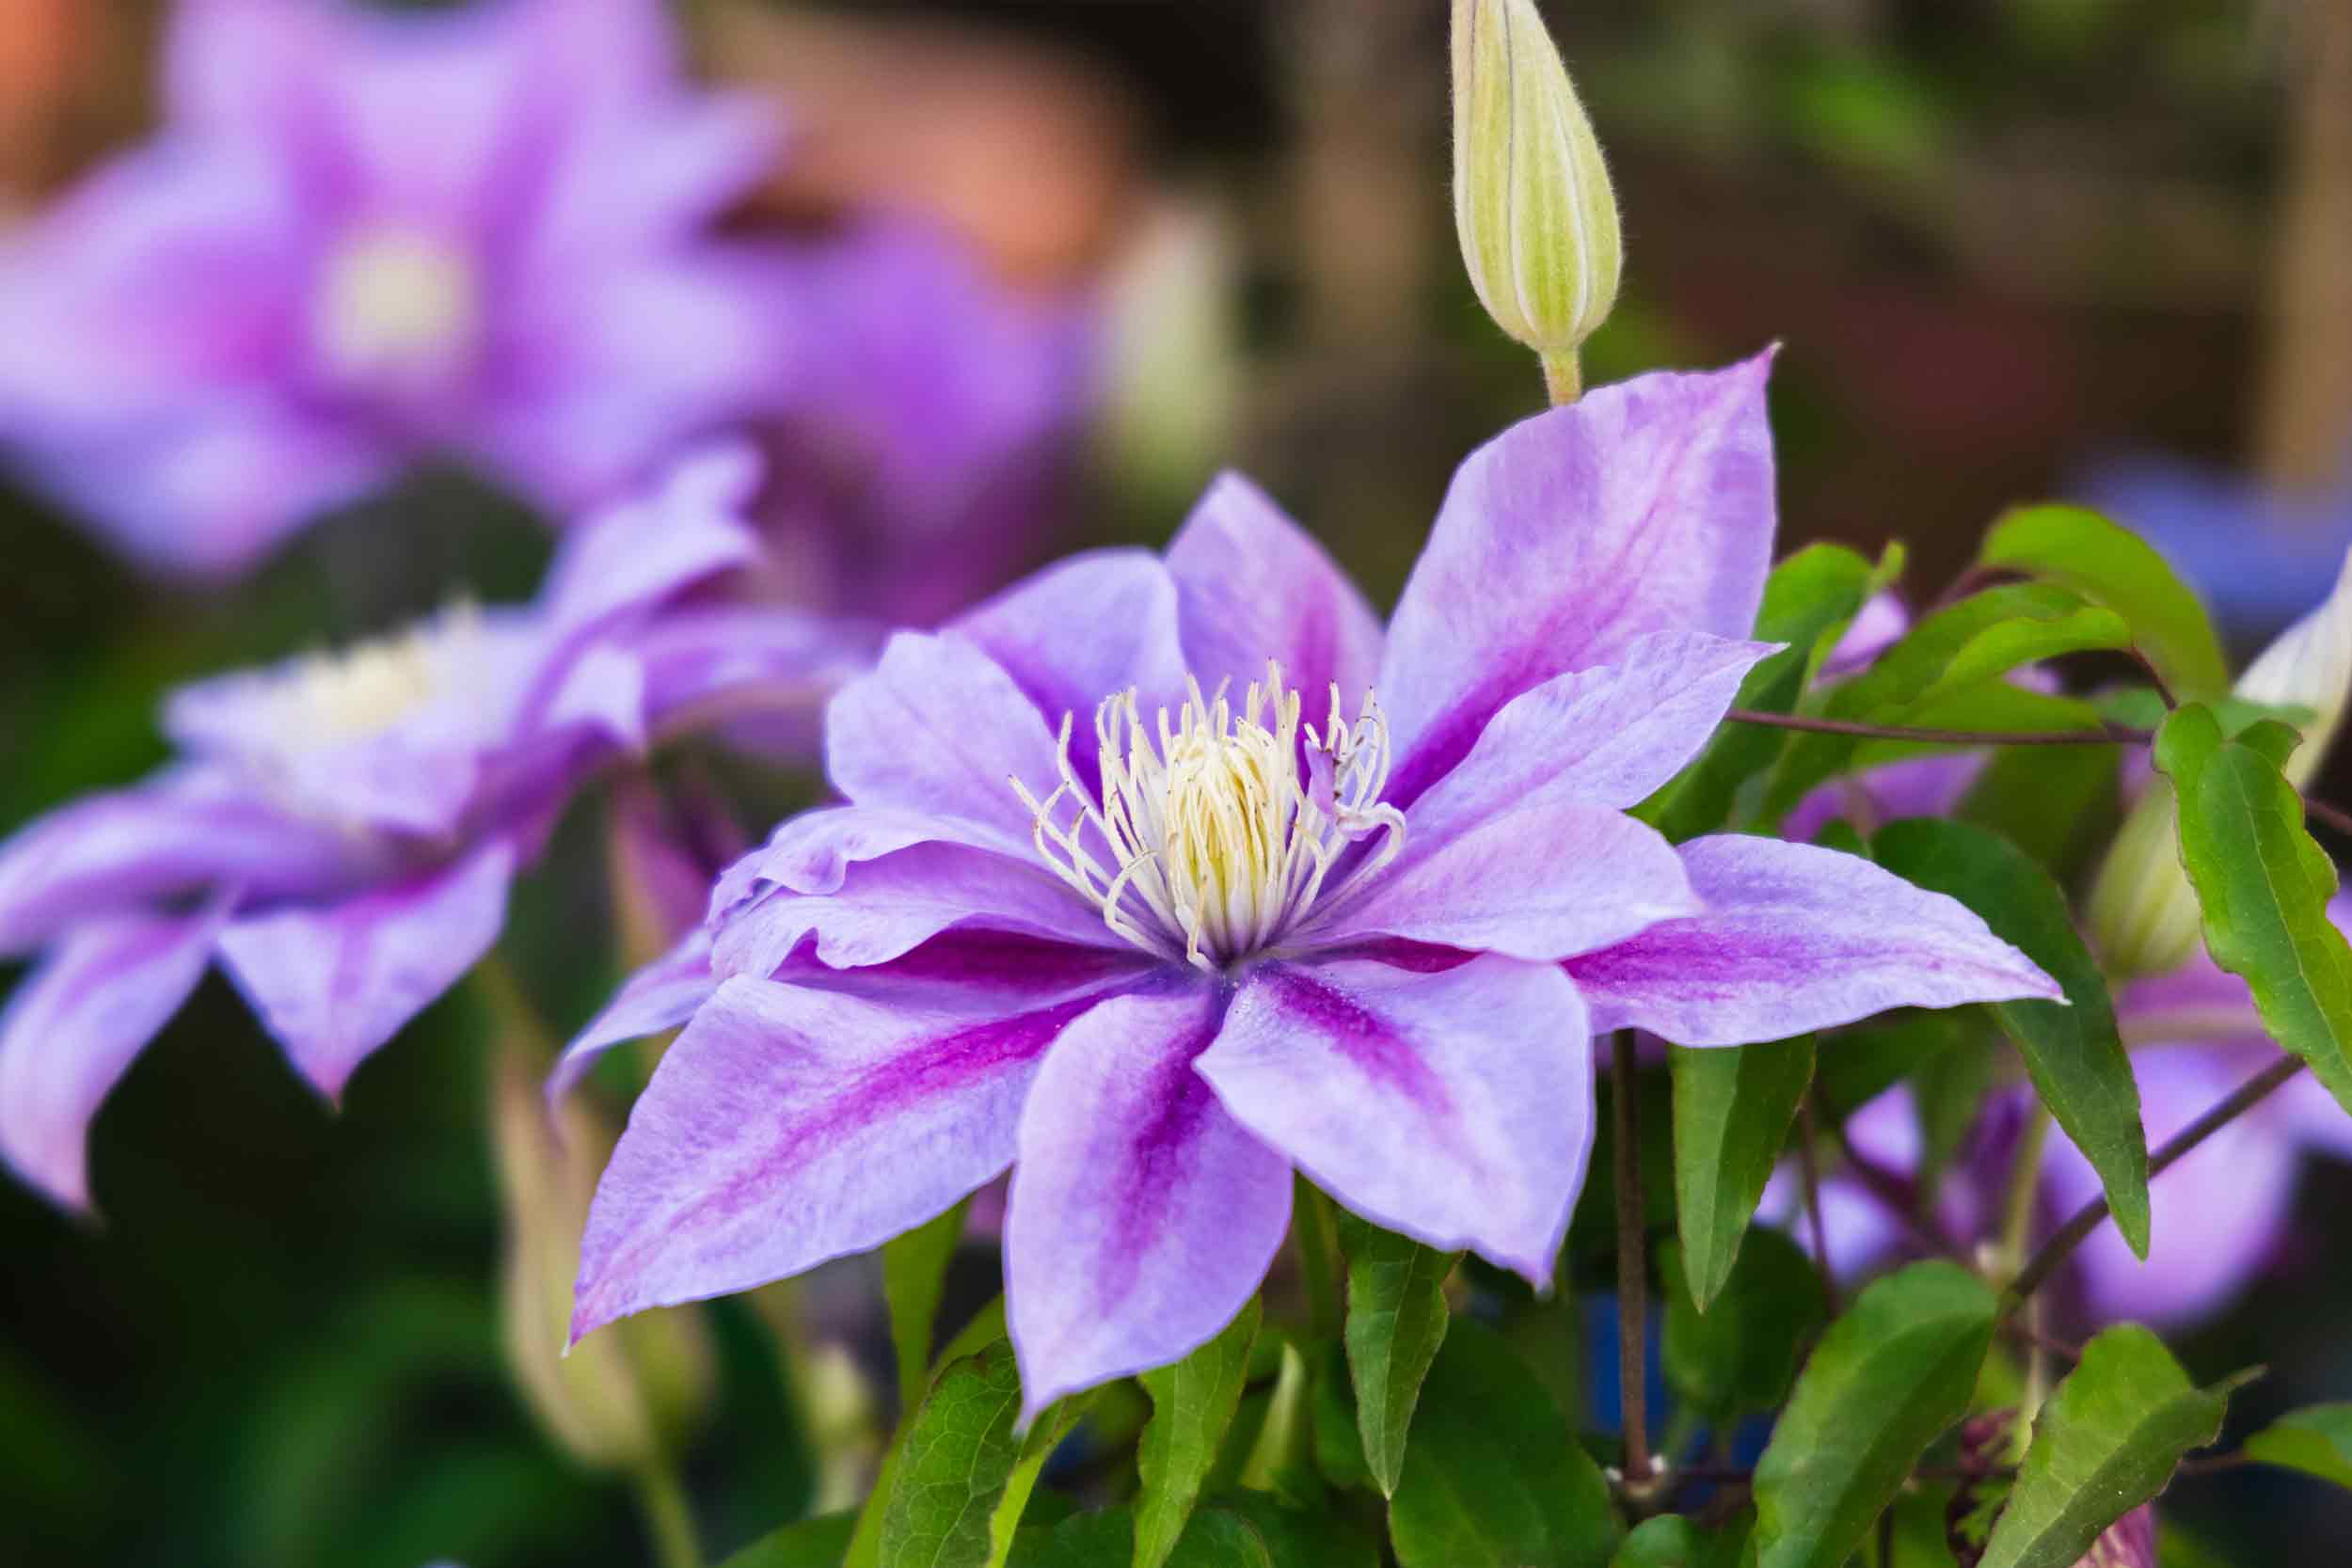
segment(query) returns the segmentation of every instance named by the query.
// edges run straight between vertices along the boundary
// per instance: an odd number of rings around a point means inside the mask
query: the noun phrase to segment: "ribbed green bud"
[[[2112,974],[2121,978],[2161,974],[2177,968],[2194,954],[2202,933],[2195,895],[2178,858],[2175,800],[2169,780],[2154,776],[2127,818],[2092,887],[2088,909],[2091,931]],[[2234,695],[2267,706],[2309,709],[2312,716],[2301,728],[2303,738],[2282,771],[2299,788],[2317,773],[2342,721],[2352,686],[2352,555],[2328,598],[2282,635],[2252,663],[2235,684]]]
[[[1452,32],[1455,216],[1466,265],[1482,303],[1504,332],[1542,356],[1556,403],[1571,401],[1577,392],[1576,349],[1609,314],[1618,292],[1622,254],[1617,207],[1596,135],[1533,0],[1454,0]]]

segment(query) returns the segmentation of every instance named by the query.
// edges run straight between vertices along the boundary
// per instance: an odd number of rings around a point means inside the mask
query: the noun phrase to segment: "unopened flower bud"
[[[2152,777],[2099,871],[2089,900],[2090,926],[2112,974],[2121,978],[2166,974],[2192,957],[2201,934],[2197,898],[2178,858],[2176,801],[2169,780]],[[2268,706],[2305,709],[2312,716],[2299,726],[2303,737],[2282,771],[2298,788],[2315,775],[2342,721],[2352,684],[2352,553],[2348,556],[2330,596],[2274,641],[2237,680],[2234,696]]]
[[[1576,349],[1605,319],[1616,299],[1621,265],[1620,228],[1615,201],[1597,137],[1533,0],[1454,0],[1452,32],[1455,217],[1466,266],[1482,303],[1504,332],[1542,356],[1555,404],[1573,400],[1578,387]]]

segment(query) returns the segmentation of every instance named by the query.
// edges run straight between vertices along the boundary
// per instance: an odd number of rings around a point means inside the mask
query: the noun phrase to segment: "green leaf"
[[[2062,584],[2122,616],[2132,628],[2135,644],[2178,698],[2188,702],[2218,698],[2230,689],[2229,669],[2217,636],[2203,605],[2155,549],[2138,536],[2093,512],[2074,506],[2049,504],[2015,509],[1998,519],[1980,544],[1979,563],[2031,575]]]
[[[853,1509],[787,1526],[767,1535],[726,1559],[721,1568],[839,1568],[857,1523],[857,1511]]]
[[[1738,1568],[1743,1556],[1749,1531],[1740,1527],[1718,1531],[1704,1530],[1689,1518],[1669,1513],[1645,1520],[1628,1534],[1610,1568]]]
[[[1681,1249],[1670,1243],[1660,1250],[1659,1264],[1666,1287],[1662,1361],[1667,1386],[1697,1410],[1721,1421],[1779,1406],[1790,1388],[1803,1349],[1818,1333],[1827,1315],[1827,1297],[1815,1265],[1784,1232],[1759,1227],[1748,1239],[1722,1294],[1703,1313],[1688,1290]]]
[[[1979,1568],[2073,1568],[2109,1526],[2163,1489],[2185,1452],[2213,1441],[2221,1424],[2230,1386],[2205,1391],[2196,1388],[2153,1332],[2128,1323],[2103,1331],[2087,1345],[2077,1365],[2042,1406],[2015,1484],[1989,1539]]]
[[[2244,1443],[2244,1452],[2261,1464],[2296,1470],[2352,1491],[2352,1403],[2331,1403],[2307,1407],[2285,1415]]]
[[[1002,1340],[945,1367],[907,1427],[881,1529],[880,1568],[985,1568],[994,1553],[991,1524],[1025,1447],[1013,1430],[1022,1405],[1019,1376],[1010,1342]]]
[[[1313,1376],[1304,1353],[1295,1342],[1283,1342],[1276,1384],[1253,1444],[1237,1480],[1245,1488],[1276,1493],[1294,1505],[1303,1505],[1319,1499],[1321,1487],[1313,1458],[1315,1418]]]
[[[1841,546],[1815,543],[1779,562],[1769,577],[1755,629],[1756,640],[1788,644],[1749,671],[1733,705],[1780,714],[1793,711],[1807,684],[1869,594],[1900,566],[1899,548],[1890,548],[1888,565],[1875,568],[1863,557]],[[1741,785],[1772,767],[1787,744],[1787,733],[1772,727],[1733,723],[1723,727],[1705,752],[1635,812],[1677,843],[1720,828],[1730,818]]]
[[[1254,1296],[1230,1326],[1180,1362],[1141,1375],[1140,1379],[1154,1411],[1141,1436],[1136,1455],[1142,1488],[1136,1513],[1135,1568],[1161,1568],[1184,1529],[1238,1408],[1262,1316],[1261,1305]]]
[[[1902,1080],[1914,1077],[1933,1062],[1963,1049],[1980,1055],[1993,1032],[1989,1023],[1969,1009],[1903,1011],[1875,1019],[1857,1029],[1837,1031],[1820,1043],[1815,1078],[1823,1108],[1841,1120]]]
[[[963,1232],[968,1198],[930,1221],[885,1243],[882,1249],[883,1282],[898,1368],[901,1412],[913,1410],[919,1404],[929,1382],[934,1329],[949,1262]]]
[[[2305,830],[2300,797],[2279,770],[2280,740],[2294,733],[2272,721],[2261,721],[2226,740],[2213,713],[2191,704],[2175,712],[2158,734],[2154,763],[2174,785],[2181,854],[2197,896],[2208,949],[2218,966],[2247,979],[2265,1028],[2283,1048],[2303,1058],[2345,1108],[2352,1112],[2352,947],[2326,912],[2338,880],[2332,862]]]
[[[1389,1511],[1391,1544],[1402,1568],[1603,1568],[1614,1549],[1618,1534],[1605,1481],[1530,1369],[1486,1325],[1467,1318],[1452,1325],[1423,1387],[1401,1476]]]
[[[1105,1568],[1128,1560],[1132,1554],[1135,1527],[1129,1509],[1119,1507],[1089,1513],[1078,1513],[1051,1527],[1030,1527],[1018,1530],[1008,1568]]]
[[[1343,1344],[1335,1340],[1326,1344],[1315,1381],[1314,1453],[1317,1466],[1327,1483],[1343,1490],[1371,1489],[1375,1485],[1364,1457],[1362,1441],[1357,1424],[1352,1386]]]
[[[1005,1568],[1017,1532],[1044,1465],[1093,1400],[1091,1391],[1058,1401],[1045,1411],[1025,1434],[1019,1455],[990,1518],[990,1552],[986,1568]]]
[[[1408,1430],[1422,1382],[1448,1331],[1449,1318],[1442,1287],[1462,1255],[1437,1251],[1343,1212],[1339,1222],[1342,1247],[1347,1259],[1347,1302],[1344,1340],[1365,1463],[1384,1497],[1394,1493],[1404,1460]]]
[[[2000,586],[1965,598],[1923,621],[1867,671],[1834,689],[1821,707],[1826,717],[1877,724],[1899,724],[2026,664],[2070,653],[2128,646],[2131,631],[2122,618],[2053,583],[2023,583]],[[1855,736],[1807,733],[1795,738],[1775,772],[1764,801],[1763,820],[1773,823],[1792,810],[1813,788],[1852,765],[1859,746]]]
[[[1751,1218],[1786,1143],[1788,1132],[1812,1079],[1816,1052],[1811,1036],[1734,1048],[1671,1048],[1673,1154],[1677,1229],[1693,1301],[1705,1311],[1732,1274]]]
[[[1754,1475],[1759,1568],[1839,1568],[1863,1541],[1878,1514],[1893,1500],[1927,1448],[1965,1414],[1993,1334],[1998,1303],[1988,1285],[1948,1261],[1914,1263],[1870,1285],[1831,1327],[1811,1354]]]
[[[2111,747],[2012,746],[1996,748],[1967,790],[1954,815],[2006,838],[2045,868],[2062,885],[2071,884],[2090,868],[2094,855],[2106,844],[2119,813],[2119,768]]]
[[[1275,1498],[1261,1493],[1241,1492],[1220,1497],[1211,1506],[1214,1511],[1232,1513],[1248,1522],[1265,1544],[1277,1568],[1378,1568],[1381,1560],[1378,1542],[1356,1522],[1326,1509],[1299,1509],[1281,1506]]]
[[[1932,817],[1893,823],[1879,833],[1872,847],[1881,865],[1916,885],[1953,897],[1982,918],[1994,933],[2022,951],[2063,987],[2066,1003],[2030,1000],[1993,1004],[1990,1011],[2020,1050],[2038,1096],[2100,1176],[2120,1232],[2137,1257],[2146,1258],[2149,1241],[2148,1156],[2137,1089],[2102,970],[2076,931],[2064,895],[2038,863],[1995,835],[1970,825]]]

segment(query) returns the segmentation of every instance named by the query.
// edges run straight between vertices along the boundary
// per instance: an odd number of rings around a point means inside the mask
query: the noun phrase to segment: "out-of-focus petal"
[[[1440,974],[1417,974],[1369,961],[1265,966],[1247,979],[1199,1069],[1240,1123],[1289,1157],[1335,1197],[1370,1220],[1442,1248],[1469,1248],[1546,1288],[1585,1173],[1593,1134],[1592,1051],[1584,1006],[1558,968],[1486,956]]]
[[[550,1101],[568,1093],[612,1046],[671,1030],[686,1023],[715,991],[719,984],[710,968],[710,934],[699,927],[687,934],[673,949],[631,975],[598,1014],[572,1039],[549,1074],[546,1090]]]
[[[494,943],[503,925],[507,894],[517,859],[511,844],[493,841],[448,868],[323,906],[292,908],[241,919],[222,931],[219,943],[224,967],[304,1075],[328,1099],[338,1098],[354,1069],[458,980]]]
[[[1733,640],[1748,636],[1761,595],[1774,529],[1772,463],[1764,396],[1769,355],[1718,372],[1657,373],[1593,390],[1576,404],[1526,420],[1472,454],[1459,469],[1392,620],[1379,686],[1397,752],[1392,799],[1407,803],[1469,752],[1488,719],[1508,700],[1561,673],[1611,663],[1645,633],[1696,630]]]
[[[1591,1007],[1595,1031],[1635,1026],[1692,1046],[1744,1044],[1849,1022],[1900,1006],[1938,1007],[1979,1002],[2060,996],[2057,984],[1956,900],[1916,888],[1862,859],[1823,848],[1737,834],[1688,842],[1679,851],[1707,912],[1661,923],[1625,942],[1569,960],[1566,967]]]
[[[2348,552],[2328,598],[2293,626],[2260,655],[2234,684],[2234,694],[2250,702],[2310,708],[2314,717],[2302,727],[2304,739],[2283,770],[2298,787],[2315,776],[2338,730],[2347,700],[2352,698],[2352,552]]]
[[[1235,1122],[1193,1066],[1216,1031],[1217,998],[1204,984],[1107,1001],[1070,1028],[1048,1053],[1022,1115],[1005,1239],[1008,1316],[1022,1374],[1024,1411],[1031,1418],[1063,1395],[1175,1360],[1221,1331],[1259,1286],[1286,1232],[1292,1192],[1289,1164]]]
[[[1987,761],[1982,752],[1919,756],[1828,782],[1806,796],[1782,822],[1781,834],[1798,842],[1811,839],[1831,820],[1845,820],[1866,834],[1889,822],[1908,817],[1946,816],[1957,808]]]
[[[567,535],[549,571],[539,603],[553,636],[584,634],[631,611],[642,611],[693,583],[750,561],[757,552],[758,543],[741,510],[760,483],[761,461],[755,450],[739,442],[708,443],[677,461],[636,494],[605,508]]]
[[[62,1206],[87,1207],[87,1151],[88,1127],[102,1102],[139,1053],[196,989],[208,964],[226,907],[218,905],[193,917],[170,918],[135,915],[97,921],[72,933],[19,986],[0,1016],[0,1154],[18,1174]]]

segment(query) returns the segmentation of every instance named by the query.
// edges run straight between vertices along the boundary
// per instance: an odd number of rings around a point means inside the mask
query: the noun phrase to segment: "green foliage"
[[[720,1568],[839,1568],[858,1521],[857,1510],[849,1510],[787,1526],[765,1536],[725,1560]]]
[[[2280,770],[2280,763],[2294,742],[2293,732],[2272,721],[2260,721],[2229,739],[2213,712],[2190,704],[2174,713],[2158,735],[2154,761],[2175,789],[2180,850],[2197,896],[2208,948],[2218,966],[2247,979],[2266,1030],[2286,1049],[2304,1058],[2343,1106],[2352,1111],[2352,947],[2327,915],[2337,883],[2335,866],[2304,828],[2300,798]]]
[[[1286,1509],[1263,1497],[1240,1493],[1213,1499],[1194,1513],[1168,1560],[1168,1568],[1378,1568],[1377,1547],[1355,1523],[1325,1513]],[[1128,1560],[1135,1549],[1136,1521],[1131,1510],[1122,1507],[1074,1515],[1050,1527],[1027,1527],[1019,1531],[1006,1568],[1104,1568]]]
[[[1990,1011],[2020,1051],[2039,1098],[2100,1175],[2120,1231],[2137,1255],[2146,1257],[2150,1231],[2148,1155],[2136,1080],[2119,1033],[2105,977],[2073,923],[2064,895],[2035,862],[1994,834],[1967,824],[1922,817],[1893,824],[1876,835],[1873,853],[1887,869],[1919,886],[1955,897],[2061,984],[2066,1003],[2029,1000],[1993,1004]]]
[[[2096,513],[2071,505],[2046,504],[2014,509],[1997,520],[1979,545],[1979,564],[2025,573],[2061,584],[2122,616],[2130,626],[2136,646],[2180,700],[2200,701],[2220,698],[2230,687],[2229,668],[2212,622],[2197,596],[2149,543]]]
[[[1402,1568],[1599,1568],[1610,1560],[1619,1536],[1605,1481],[1532,1371],[1484,1324],[1467,1319],[1454,1324],[1423,1386],[1401,1477],[1389,1510],[1391,1544]]]
[[[2137,1325],[2120,1325],[2101,1333],[2086,1346],[2080,1361],[2042,1408],[2015,1484],[1987,1543],[1980,1568],[2072,1568],[2108,1527],[2161,1490],[2186,1451],[2213,1441],[2219,1431],[2230,1386],[2198,1390],[2153,1333]]]
[[[1703,1311],[1731,1277],[1749,1222],[1781,1152],[1791,1124],[1812,1081],[1815,1049],[1810,1036],[1790,1040],[1733,1048],[1671,1048],[1674,1180],[1682,1256],[1692,1299]]]
[[[1023,1508],[1051,1449],[1075,1421],[1077,1404],[1066,1400],[1044,1413],[1025,1438],[1015,1431],[1022,1400],[1019,1376],[1010,1341],[1000,1339],[946,1363],[905,1427],[888,1480],[889,1489],[880,1520],[879,1568],[996,1568],[1007,1560]]]
[[[956,1204],[933,1220],[885,1243],[882,1250],[883,1282],[898,1368],[901,1411],[913,1411],[920,1402],[929,1381],[933,1335],[948,1266],[963,1230],[968,1199]]]
[[[1755,1473],[1758,1568],[1838,1568],[1857,1547],[1930,1446],[1965,1413],[1993,1334],[1997,1306],[1994,1291],[1976,1276],[1948,1262],[1915,1263],[1869,1286],[1831,1327],[1811,1354]]]
[[[1442,1287],[1461,1257],[1459,1253],[1442,1253],[1344,1213],[1340,1221],[1341,1243],[1347,1259],[1348,1293],[1344,1342],[1365,1465],[1382,1495],[1393,1495],[1402,1470],[1408,1432],[1423,1381],[1446,1336],[1450,1320]]]
[[[2331,1403],[2306,1407],[2284,1415],[2245,1442],[2244,1450],[2249,1457],[2262,1464],[2298,1471],[2352,1491],[2352,1403]]]
[[[1748,1542],[1746,1528],[1706,1531],[1690,1518],[1668,1513],[1646,1520],[1628,1533],[1610,1568],[1739,1568]]]
[[[1179,1363],[1142,1374],[1141,1380],[1154,1411],[1142,1434],[1137,1454],[1142,1491],[1136,1511],[1136,1568],[1161,1568],[1184,1529],[1236,1414],[1247,1380],[1250,1349],[1258,1335],[1263,1310],[1254,1297],[1230,1326]]]
[[[1725,1422],[1746,1413],[1775,1409],[1788,1395],[1804,1348],[1827,1320],[1827,1295],[1814,1264],[1784,1232],[1758,1227],[1748,1238],[1723,1292],[1702,1312],[1687,1286],[1682,1250],[1668,1243],[1658,1259],[1666,1291],[1662,1358],[1666,1382],[1678,1397],[1710,1418]]]

